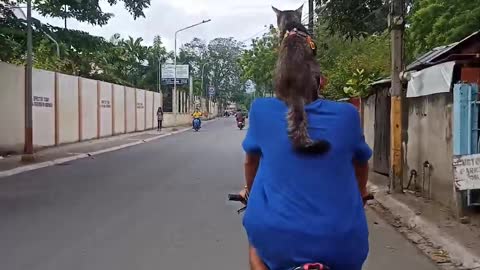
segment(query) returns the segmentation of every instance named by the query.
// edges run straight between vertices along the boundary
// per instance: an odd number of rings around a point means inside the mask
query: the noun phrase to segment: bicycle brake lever
[[[239,214],[245,211],[246,210],[246,206],[243,207],[237,210],[238,215]]]

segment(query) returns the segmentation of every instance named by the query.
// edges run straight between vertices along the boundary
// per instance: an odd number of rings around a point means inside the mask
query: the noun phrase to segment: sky
[[[142,37],[145,44],[152,45],[154,36],[160,35],[168,50],[174,50],[174,34],[176,30],[208,19],[213,21],[180,33],[179,33],[177,41],[179,47],[196,37],[207,41],[217,37],[233,37],[240,41],[250,42],[251,38],[256,37],[267,31],[266,26],[272,24],[276,25],[275,13],[271,9],[272,5],[282,10],[291,10],[299,8],[306,0],[151,0],[151,6],[144,11],[146,17],[134,19],[123,7],[123,1],[113,6],[109,6],[105,0],[100,0],[101,9],[105,12],[113,13],[115,15],[104,27],[94,26],[71,19],[67,21],[67,28],[86,31],[93,35],[102,36],[108,39],[117,32],[124,38],[131,36],[135,38]],[[44,23],[63,27],[64,23],[63,19],[42,17],[34,11],[33,15]],[[305,3],[303,15],[307,15],[307,7]]]

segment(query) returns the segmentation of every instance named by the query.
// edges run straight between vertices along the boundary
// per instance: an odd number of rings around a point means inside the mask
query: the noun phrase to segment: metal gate
[[[390,168],[390,118],[391,100],[390,95],[388,90],[382,90],[377,91],[375,102],[375,113],[374,136],[374,149],[373,170],[378,173],[388,175]]]
[[[480,206],[480,186],[477,172],[476,171],[480,165],[480,156],[479,115],[480,109],[479,90],[477,84],[456,84],[454,87],[454,100],[453,105],[454,109],[453,148],[453,152],[454,156],[453,161],[455,186],[463,195],[466,206]],[[469,157],[476,161],[471,164],[463,160],[468,161]]]

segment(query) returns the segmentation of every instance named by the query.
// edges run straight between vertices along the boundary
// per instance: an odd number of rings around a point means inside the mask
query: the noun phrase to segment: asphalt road
[[[205,126],[199,133],[187,132],[130,148],[98,156],[94,159],[86,159],[0,179],[0,269],[11,270],[152,270],[183,269],[214,270],[247,270],[246,242],[241,224],[241,217],[236,214],[237,205],[226,201],[226,194],[238,190],[243,186],[241,141],[245,132],[235,128],[234,120],[230,118],[220,120]],[[437,268],[412,245],[371,211],[367,213],[371,222],[371,253],[365,269],[370,270],[432,270]]]

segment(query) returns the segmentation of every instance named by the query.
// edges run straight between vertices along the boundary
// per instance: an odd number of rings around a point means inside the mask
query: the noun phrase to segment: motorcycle
[[[193,129],[196,131],[194,132],[198,132],[201,127],[201,122],[199,118],[195,118],[193,121]]]
[[[245,126],[245,121],[243,120],[239,121],[237,121],[237,126],[241,131]]]

